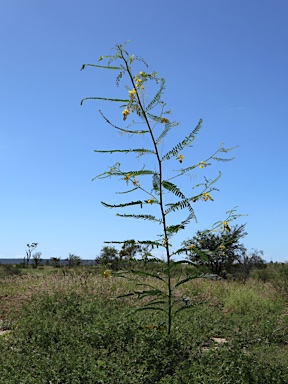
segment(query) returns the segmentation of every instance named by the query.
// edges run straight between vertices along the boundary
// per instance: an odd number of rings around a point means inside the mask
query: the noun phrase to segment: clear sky
[[[43,258],[58,257],[64,259],[72,252],[86,259],[95,259],[106,240],[145,239],[154,236],[155,232],[145,222],[121,219],[115,216],[115,212],[100,205],[101,200],[116,204],[118,198],[113,192],[120,189],[118,180],[90,180],[115,162],[109,155],[98,155],[92,150],[119,147],[119,137],[99,116],[98,109],[102,108],[109,118],[121,113],[113,104],[87,102],[80,108],[80,99],[89,96],[112,96],[117,93],[113,74],[90,68],[80,71],[82,63],[96,63],[100,55],[110,54],[114,44],[130,40],[127,50],[145,58],[150,68],[166,79],[165,101],[173,111],[173,118],[182,124],[173,134],[178,142],[203,117],[203,128],[191,152],[191,162],[202,160],[223,142],[228,147],[240,145],[234,152],[235,160],[228,163],[217,163],[211,169],[215,175],[221,170],[223,175],[217,185],[219,192],[213,196],[216,201],[195,206],[198,223],[192,223],[176,242],[192,237],[196,230],[209,228],[214,222],[225,217],[226,211],[238,205],[238,213],[248,214],[234,223],[246,223],[247,236],[243,241],[248,250],[254,248],[264,251],[265,260],[283,261],[288,259],[287,239],[288,231],[287,186],[288,104],[288,4],[287,0],[172,0],[81,1],[71,0],[8,0],[0,3],[0,33],[1,37],[0,88],[0,235],[1,239],[0,258],[24,257],[27,243],[37,242]]]

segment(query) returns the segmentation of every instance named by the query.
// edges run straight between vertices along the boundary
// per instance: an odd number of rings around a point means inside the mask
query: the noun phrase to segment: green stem
[[[134,89],[135,89],[139,107],[140,107],[142,114],[149,131],[153,144],[158,164],[159,186],[159,203],[161,212],[163,228],[166,255],[168,274],[167,279],[168,301],[168,321],[167,332],[169,336],[171,334],[172,320],[172,299],[171,276],[171,258],[168,240],[167,228],[166,221],[166,217],[164,209],[163,199],[163,195],[162,180],[163,180],[162,173],[162,162],[159,153],[156,141],[154,137],[152,129],[139,95],[136,87],[134,81],[130,68],[121,48],[119,46],[118,49],[119,49],[127,71]]]

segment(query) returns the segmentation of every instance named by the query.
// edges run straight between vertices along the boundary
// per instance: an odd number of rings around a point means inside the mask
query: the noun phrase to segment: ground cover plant
[[[12,276],[0,279],[0,309],[2,324],[11,331],[0,335],[0,371],[1,383],[180,383],[286,383],[288,379],[288,368],[287,364],[288,320],[285,298],[268,282],[263,282],[258,279],[250,279],[244,284],[237,281],[199,279],[190,281],[178,291],[179,298],[190,298],[191,311],[181,311],[174,326],[173,339],[167,335],[165,328],[159,326],[162,314],[158,312],[138,312],[131,317],[129,313],[138,306],[138,300],[133,297],[128,300],[117,298],[123,293],[137,288],[136,281],[105,276],[94,267],[78,268],[64,272],[56,268],[54,274],[35,273],[22,276]],[[151,284],[153,278],[147,276],[141,277],[143,284]],[[185,276],[173,276],[173,283]]]

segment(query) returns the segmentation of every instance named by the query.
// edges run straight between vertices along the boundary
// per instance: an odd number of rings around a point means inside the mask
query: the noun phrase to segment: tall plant
[[[138,207],[145,212],[139,214],[131,213],[116,213],[120,217],[145,220],[160,224],[161,230],[156,239],[140,240],[136,243],[142,246],[160,247],[164,249],[166,268],[162,275],[139,271],[133,271],[138,275],[148,275],[161,282],[163,290],[153,285],[147,285],[144,289],[127,294],[136,295],[140,298],[148,297],[148,302],[141,308],[162,311],[166,314],[167,334],[171,334],[172,320],[175,314],[188,306],[176,306],[175,289],[195,277],[193,276],[174,282],[171,273],[173,268],[179,263],[187,262],[187,260],[173,262],[172,257],[188,250],[184,247],[172,251],[172,237],[187,226],[191,220],[196,220],[193,204],[201,201],[208,202],[214,201],[211,194],[215,189],[214,185],[221,175],[220,171],[216,179],[210,180],[204,177],[204,181],[192,187],[192,196],[185,193],[175,181],[199,168],[203,169],[211,165],[213,161],[227,161],[232,159],[218,157],[220,153],[226,153],[233,148],[226,149],[221,145],[211,156],[194,164],[185,165],[186,159],[185,150],[191,150],[192,144],[200,130],[202,119],[187,135],[163,153],[165,137],[180,123],[170,120],[171,110],[166,110],[166,105],[162,98],[165,87],[165,80],[157,76],[157,72],[149,72],[147,63],[141,58],[130,54],[126,51],[125,45],[116,45],[116,55],[101,56],[98,61],[106,60],[106,65],[92,64],[84,64],[81,70],[88,66],[96,68],[117,71],[116,83],[117,87],[126,75],[129,84],[126,88],[126,97],[122,98],[89,97],[82,99],[81,106],[85,100],[109,101],[120,105],[122,117],[125,127],[112,122],[100,111],[104,120],[119,133],[135,138],[140,136],[143,142],[147,143],[147,147],[138,146],[132,149],[121,149],[95,150],[95,152],[110,154],[118,153],[135,155],[139,158],[145,155],[150,155],[155,160],[150,162],[150,169],[146,168],[145,164],[140,164],[139,168],[124,170],[119,162],[111,166],[109,170],[95,177],[99,179],[115,177],[127,184],[127,190],[118,193],[132,194],[137,196],[128,202],[113,204],[101,202],[105,207],[117,209],[129,209]],[[170,220],[171,214],[179,211],[187,211],[186,215],[176,223]],[[157,88],[153,97],[147,97],[151,90],[151,81]],[[175,160],[180,165],[180,169],[175,170],[167,165],[172,161],[175,165]],[[233,209],[225,219],[225,223],[236,217]],[[128,240],[122,241],[112,241],[108,243],[127,244]],[[139,65],[144,68],[140,71],[134,72],[134,67]],[[151,206],[157,211],[155,215],[149,213]],[[142,123],[142,129],[137,128]],[[177,136],[177,130],[173,135]],[[215,225],[221,225],[221,221]]]

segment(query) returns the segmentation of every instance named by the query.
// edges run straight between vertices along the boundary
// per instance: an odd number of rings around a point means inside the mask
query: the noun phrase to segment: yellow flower
[[[124,111],[122,111],[123,118],[124,122],[129,114],[129,112],[127,108],[125,110],[124,108]]]
[[[224,250],[227,248],[222,244],[219,246],[219,249]]]
[[[209,194],[209,192],[208,194],[207,192],[203,194],[203,200],[205,201],[209,200],[214,201],[214,200]]]
[[[129,173],[127,174],[123,177],[123,180],[127,182],[130,180],[131,176]]]
[[[191,249],[195,247],[195,245],[193,244],[190,245],[186,248]]]
[[[139,181],[138,182],[135,178],[134,180],[132,180],[133,185],[136,186],[140,186]]]
[[[148,201],[147,199],[147,203],[152,204],[154,203],[154,200],[153,199],[149,199]]]
[[[137,88],[141,85],[142,79],[141,79],[137,76],[134,77],[135,83],[135,87]],[[142,88],[143,90],[143,85]]]
[[[104,273],[104,277],[107,278],[111,277],[111,271],[109,270],[105,270]]]
[[[200,169],[201,169],[206,165],[205,162],[201,161],[198,163]]]
[[[130,98],[133,99],[136,93],[136,91],[134,88],[133,90],[129,90],[128,93]]]
[[[143,76],[144,73],[141,71],[139,73],[140,76]]]
[[[166,118],[161,118],[160,123],[167,123],[170,121]]]
[[[180,160],[179,161],[181,164],[182,162],[184,158],[184,157],[181,153],[177,158],[176,156],[176,160]]]
[[[225,221],[222,223],[224,227],[224,232],[226,229],[229,233],[231,230],[229,226],[227,221]]]

